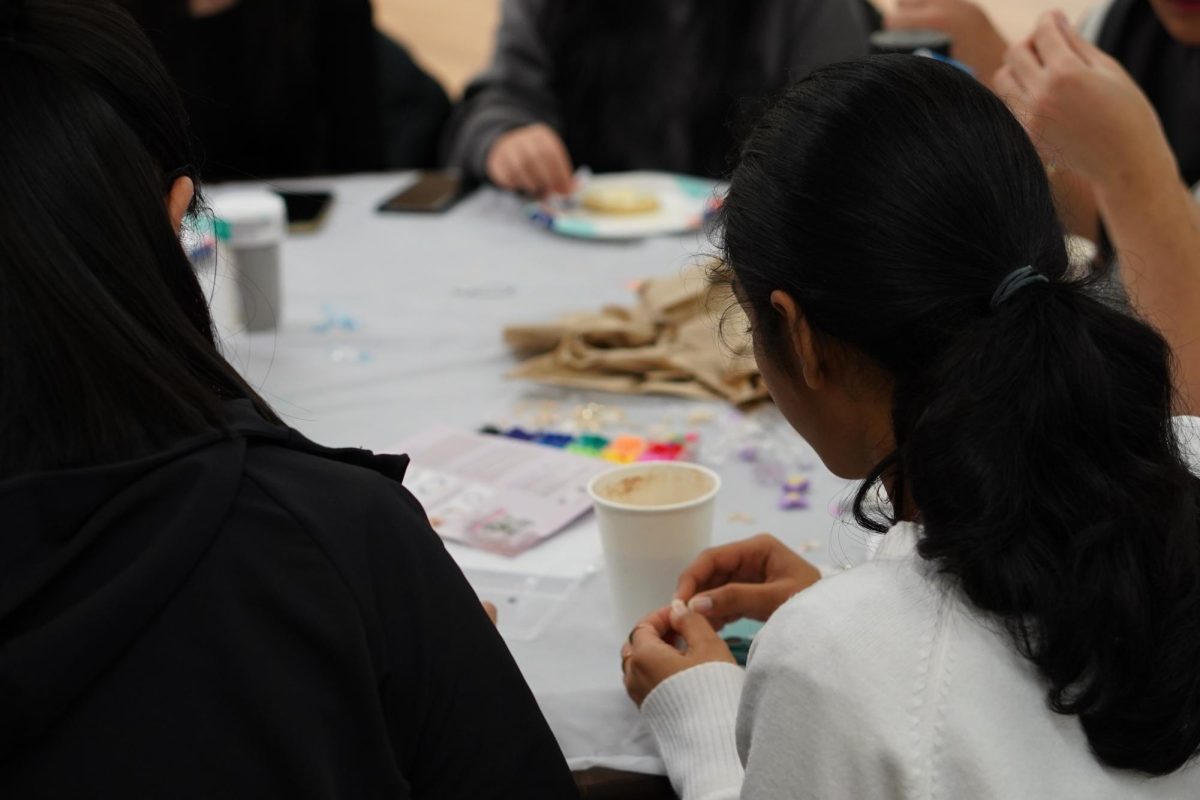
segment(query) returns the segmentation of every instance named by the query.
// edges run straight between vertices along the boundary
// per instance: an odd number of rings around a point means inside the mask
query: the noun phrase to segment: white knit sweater
[[[1085,798],[1099,800],[1138,798],[1200,798],[1200,766],[1193,765],[1164,778],[1152,779],[1104,767],[1092,756],[1077,718],[1055,714],[1046,707],[1046,685],[1008,639],[914,552],[921,529],[907,522],[891,529],[872,560],[845,573],[824,579],[780,608],[756,638],[747,671],[727,664],[707,664],[674,676],[653,691],[642,706],[677,791],[684,800],[723,800],[727,798],[921,798]],[[1191,451],[1193,465],[1200,465],[1200,418],[1178,418],[1175,425]]]

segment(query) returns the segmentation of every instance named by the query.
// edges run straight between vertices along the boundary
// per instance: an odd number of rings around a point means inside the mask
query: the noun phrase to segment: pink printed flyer
[[[591,478],[612,465],[561,450],[506,438],[446,429],[433,429],[404,442],[395,452],[407,453],[412,460],[404,484],[424,506],[434,529],[444,538],[510,557],[516,556],[556,534],[592,508],[585,488]]]

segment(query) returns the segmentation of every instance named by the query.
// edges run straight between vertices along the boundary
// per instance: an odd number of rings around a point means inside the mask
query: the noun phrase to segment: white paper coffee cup
[[[721,483],[717,473],[702,466],[680,462],[647,462],[617,468],[598,475],[589,482],[588,489],[596,511],[618,627],[627,632],[645,615],[670,604],[680,573],[711,543],[715,502]]]

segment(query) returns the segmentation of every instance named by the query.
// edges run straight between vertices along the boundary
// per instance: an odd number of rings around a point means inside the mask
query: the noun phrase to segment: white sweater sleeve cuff
[[[722,800],[739,796],[744,774],[736,743],[736,727],[738,708],[744,680],[744,671],[736,665],[725,663],[708,663],[678,673],[657,686],[642,704],[642,712],[655,738],[675,790],[683,800]]]

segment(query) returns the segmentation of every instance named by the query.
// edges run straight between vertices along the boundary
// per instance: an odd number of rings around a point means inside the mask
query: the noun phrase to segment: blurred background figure
[[[1089,19],[1084,28],[1084,35],[1117,60],[1133,77],[1154,106],[1178,161],[1183,178],[1188,185],[1200,183],[1200,3],[1168,0],[1117,0],[1108,3]]]
[[[431,166],[435,160],[438,137],[451,107],[443,88],[414,62],[402,46],[375,30],[370,0],[122,0],[147,30],[181,90],[202,155],[204,176],[207,180],[292,176]]]
[[[968,0],[895,0],[893,9],[885,17],[884,26],[893,30],[933,30],[945,33],[952,38],[951,55],[973,69],[979,79],[991,86],[994,74],[1002,65],[1008,43],[983,8]]]
[[[1149,99],[1162,124],[1185,184],[1200,188],[1200,70],[1200,3],[1171,0],[1107,0],[1083,20],[1082,34],[1122,65]],[[980,79],[994,86],[996,72],[1003,66],[1008,44],[986,13],[969,0],[898,0],[884,23],[891,29],[930,29],[943,31],[953,37],[952,55],[975,69]],[[1064,219],[1073,232],[1098,242],[1107,255],[1110,251],[1109,237],[1100,219],[1091,187],[1078,176],[1061,172],[1055,176],[1056,192]]]
[[[657,0],[504,0],[492,65],[469,86],[446,134],[446,156],[450,163],[502,187],[536,194],[571,191],[574,168],[583,164],[598,172],[637,169],[656,169],[712,177],[726,173],[738,131],[751,121],[759,102],[817,66],[866,53],[870,20],[863,0],[707,0],[692,2]]]

